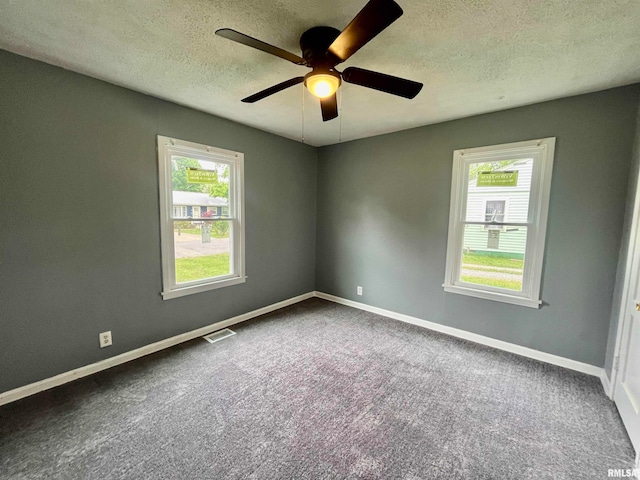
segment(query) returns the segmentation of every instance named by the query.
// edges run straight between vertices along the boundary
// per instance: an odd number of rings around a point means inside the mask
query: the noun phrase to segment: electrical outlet
[[[357,286],[357,295],[361,296],[362,294],[363,296],[363,290],[362,286]]]
[[[99,334],[99,340],[100,348],[102,348],[113,345],[112,344],[112,338],[111,331],[107,331]]]

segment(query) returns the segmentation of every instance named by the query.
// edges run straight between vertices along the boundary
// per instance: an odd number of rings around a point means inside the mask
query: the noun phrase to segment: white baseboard
[[[562,357],[503,341],[447,326],[431,322],[414,317],[371,306],[332,295],[316,291],[315,296],[323,299],[373,313],[422,327],[476,343],[488,346],[522,356],[601,378],[604,372],[603,368],[598,367]]]
[[[97,362],[15,389],[0,393],[0,406],[40,392],[133,360],[199,337],[206,335],[213,332],[248,320],[313,297],[315,292],[311,292],[295,297],[222,321],[188,332]]]
[[[0,394],[0,406],[40,392],[136,359],[230,326],[305,300],[315,296],[322,299],[370,312],[491,347],[598,377],[601,379],[606,394],[610,397],[611,387],[603,368],[598,367],[481,335],[431,322],[407,315],[364,304],[321,292],[315,291],[298,296],[219,322],[188,332],[79,368],[21,387]]]
[[[603,369],[601,374],[600,377],[601,382],[605,393],[609,399],[613,399],[613,392],[611,383],[609,378],[604,369]]]

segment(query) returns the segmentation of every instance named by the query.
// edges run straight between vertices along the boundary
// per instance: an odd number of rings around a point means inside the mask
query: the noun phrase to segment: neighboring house
[[[197,219],[195,218],[224,216],[228,215],[228,200],[224,198],[212,197],[206,193],[178,191],[173,191],[173,218]]]
[[[477,186],[477,177],[469,181],[467,204],[467,221],[474,221],[508,223],[523,223],[527,222],[529,200],[532,170],[533,163],[531,159],[523,159],[493,171],[518,171],[517,186]],[[515,258],[523,258],[526,244],[526,228],[519,226],[485,225],[467,225],[464,237],[464,247],[465,251],[471,251]]]

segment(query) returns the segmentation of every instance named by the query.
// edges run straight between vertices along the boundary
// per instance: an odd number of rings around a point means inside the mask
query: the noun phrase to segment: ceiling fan
[[[336,92],[342,81],[366,87],[410,99],[414,98],[420,91],[424,84],[413,81],[381,73],[354,67],[347,67],[342,73],[335,69],[336,65],[345,61],[403,14],[401,7],[394,0],[370,0],[342,32],[332,27],[322,26],[313,27],[305,31],[300,38],[302,57],[289,52],[228,28],[220,29],[214,32],[220,36],[282,58],[298,65],[309,67],[312,71],[303,76],[293,78],[275,85],[243,99],[242,102],[253,103],[292,86],[303,83],[312,94],[320,99],[323,122],[338,117]]]

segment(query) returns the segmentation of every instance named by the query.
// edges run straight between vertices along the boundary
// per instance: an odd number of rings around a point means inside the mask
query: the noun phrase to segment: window
[[[244,282],[244,220],[243,185],[243,154],[158,135],[158,148],[163,279],[163,298],[168,299]],[[207,212],[222,211],[221,215],[214,216]]]
[[[444,289],[449,292],[536,308],[540,307],[540,289],[552,168],[554,156],[555,137],[538,140],[454,151],[450,217]]]
[[[504,223],[505,219],[506,200],[486,200],[485,205],[485,222],[490,223]]]
[[[177,218],[184,218],[188,217],[187,212],[187,207],[185,206],[175,206],[174,204],[173,209],[173,216]]]

